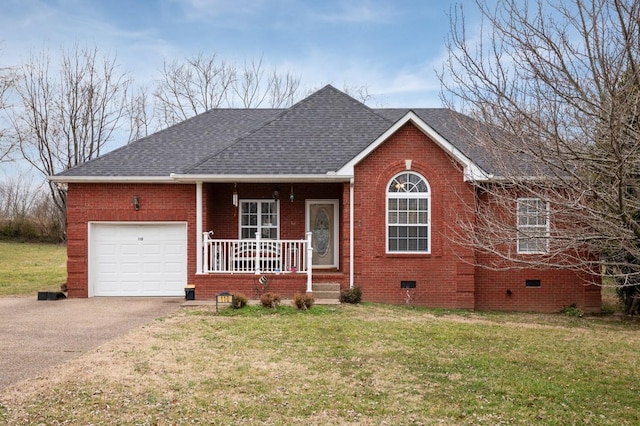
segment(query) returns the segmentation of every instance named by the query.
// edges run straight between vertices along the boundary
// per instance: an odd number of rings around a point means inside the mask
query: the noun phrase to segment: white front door
[[[338,249],[339,224],[338,215],[338,200],[306,200],[306,230],[312,232],[312,237],[313,257],[312,262],[314,268],[337,268],[339,256]]]

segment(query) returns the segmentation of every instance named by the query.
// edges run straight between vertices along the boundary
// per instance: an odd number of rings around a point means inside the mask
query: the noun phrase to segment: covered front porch
[[[196,182],[196,273],[189,282],[197,286],[197,298],[210,298],[223,291],[244,292],[251,297],[268,287],[286,297],[298,292],[314,292],[314,283],[338,283],[342,289],[353,285],[353,275],[350,270],[352,252],[349,238],[352,234],[350,230],[351,208],[350,204],[352,187],[349,182],[225,182]],[[266,280],[269,284],[261,285],[260,279]]]
[[[203,233],[203,274],[253,274],[262,276],[268,274],[305,274],[307,282],[306,292],[312,292],[313,251],[312,238],[313,232],[307,232],[305,240],[291,240],[263,239],[257,231],[254,239],[215,239],[213,231]]]

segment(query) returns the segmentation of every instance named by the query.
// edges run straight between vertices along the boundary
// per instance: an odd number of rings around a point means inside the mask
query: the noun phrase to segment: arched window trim
[[[403,171],[393,176],[385,188],[386,194],[385,220],[386,224],[386,253],[393,254],[431,254],[431,191],[429,183],[425,177],[415,171]],[[401,200],[408,200],[403,204]]]

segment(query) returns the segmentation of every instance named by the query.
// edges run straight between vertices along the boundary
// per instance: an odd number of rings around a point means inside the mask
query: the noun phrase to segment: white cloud
[[[381,2],[376,2],[369,0],[360,0],[356,1],[341,1],[336,12],[329,14],[319,14],[318,17],[322,20],[329,22],[366,23],[387,23],[392,22],[395,17],[398,13],[397,9],[394,5]]]

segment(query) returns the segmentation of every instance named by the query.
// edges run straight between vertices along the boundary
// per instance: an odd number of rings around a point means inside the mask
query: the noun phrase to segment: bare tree
[[[164,64],[160,79],[154,92],[156,114],[163,125],[171,125],[211,109],[216,108],[241,106],[246,108],[269,107],[282,107],[291,105],[296,99],[300,79],[289,73],[281,74],[276,69],[266,70],[263,60],[244,62],[241,68],[235,64],[222,60],[215,54],[208,56],[201,54],[188,58],[182,63],[175,61]]]
[[[482,19],[481,26],[469,29],[461,5],[451,12],[452,30],[448,44],[449,57],[440,75],[444,101],[454,109],[463,110],[483,123],[482,128],[474,128],[470,121],[462,121],[475,136],[494,172],[488,182],[478,182],[478,201],[470,209],[476,209],[476,222],[466,221],[463,233],[469,243],[493,261],[494,268],[543,265],[547,267],[568,268],[599,275],[603,267],[616,276],[620,285],[634,286],[640,282],[640,132],[640,2],[633,0],[504,0],[491,7],[485,0],[476,0]],[[548,233],[527,235],[518,224],[514,196],[549,201]],[[544,249],[540,255],[524,256],[516,251],[517,238],[536,238]]]
[[[13,69],[6,67],[0,67],[0,114],[2,114],[8,107],[5,96],[13,84],[14,78]],[[2,118],[0,118],[0,163],[10,161],[11,159],[11,155],[15,147],[13,141],[7,137],[7,129],[4,128]]]
[[[0,183],[0,235],[27,240],[34,240],[52,242],[59,242],[64,240],[64,232],[65,216],[54,204],[44,183],[34,186],[34,177],[26,174],[22,174],[6,179]]]
[[[48,51],[34,57],[17,68],[15,88],[19,101],[11,109],[12,136],[16,142],[23,157],[39,172],[46,177],[97,157],[104,151],[108,143],[115,138],[116,132],[122,129],[126,122],[127,106],[127,94],[132,80],[126,74],[118,71],[115,59],[99,56],[96,48],[80,48],[76,46],[70,51],[62,51],[58,70],[53,69]],[[50,183],[50,192],[55,205],[64,213],[66,206],[66,188]]]
[[[233,89],[236,96],[243,108],[255,108],[263,106],[265,103],[270,107],[276,108],[289,106],[295,102],[300,80],[289,73],[283,74],[278,73],[276,69],[272,69],[269,73],[264,67],[263,59],[262,57],[257,61],[244,62],[243,66],[240,73],[233,82]]]
[[[33,183],[33,179],[26,176],[10,177],[0,184],[0,220],[18,220],[27,217],[41,194],[38,188],[34,187]]]
[[[150,107],[148,99],[148,91],[146,87],[142,86],[130,91],[130,94],[128,98],[126,110],[126,115],[129,119],[129,135],[128,140],[133,141],[146,136],[153,131],[153,111],[150,111]]]
[[[154,93],[156,109],[161,121],[166,125],[171,125],[213,108],[218,108],[226,104],[236,73],[234,66],[218,60],[217,55],[213,54],[209,58],[200,53],[198,56],[187,58],[183,64],[177,61],[169,63],[165,62],[158,85]]]

